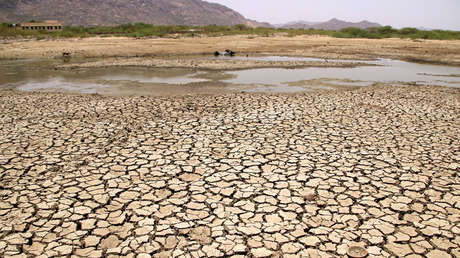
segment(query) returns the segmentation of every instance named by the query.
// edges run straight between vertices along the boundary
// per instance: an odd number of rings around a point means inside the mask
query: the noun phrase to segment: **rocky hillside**
[[[310,28],[317,29],[334,30],[338,30],[349,27],[357,27],[363,29],[374,27],[381,27],[381,25],[380,24],[367,21],[363,21],[356,23],[344,21],[336,19],[332,19],[330,20],[325,22],[317,23],[301,21],[288,23],[280,26],[278,27],[287,28],[293,28],[297,29],[301,28],[306,29]]]
[[[222,25],[227,25],[244,24],[251,27],[266,26],[270,24],[261,23],[247,19],[237,12],[222,5],[199,0],[64,0],[0,0],[0,22],[19,22],[33,20],[59,20],[65,25],[83,25],[87,26],[100,25],[112,25],[141,22],[145,23],[161,25],[207,25],[211,24]]]

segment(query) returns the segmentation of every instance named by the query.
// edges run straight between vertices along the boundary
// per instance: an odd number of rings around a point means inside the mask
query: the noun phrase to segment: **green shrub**
[[[404,28],[400,30],[399,29],[398,34],[403,35],[414,35],[418,33],[419,31],[418,29],[414,28]]]
[[[238,25],[234,25],[232,29],[234,30],[243,31],[247,30],[250,28],[243,24],[236,24]]]
[[[142,23],[128,24],[124,24],[116,26],[98,26],[94,27],[72,26],[65,26],[62,31],[23,31],[22,29],[13,27],[7,23],[0,23],[0,37],[33,37],[37,38],[52,37],[62,37],[66,38],[70,37],[109,36],[148,37],[153,36],[162,37],[174,34],[179,34],[192,37],[202,34],[210,36],[235,35],[256,35],[268,37],[278,33],[283,33],[290,37],[301,35],[322,35],[341,38],[371,38],[375,39],[395,37],[403,38],[420,39],[456,40],[460,39],[460,32],[456,31],[432,30],[434,31],[422,31],[415,28],[411,28],[395,29],[390,26],[377,27],[373,28],[363,29],[351,27],[337,31],[309,29],[299,29],[267,28],[263,27],[253,28],[247,26],[243,24],[238,24],[231,27],[218,25],[210,25],[197,27],[185,26],[172,26],[154,25]]]

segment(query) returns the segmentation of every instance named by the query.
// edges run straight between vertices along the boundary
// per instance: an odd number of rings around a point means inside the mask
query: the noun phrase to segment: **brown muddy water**
[[[369,86],[375,83],[389,83],[395,85],[415,84],[420,85],[435,85],[453,87],[460,87],[460,67],[421,64],[389,59],[380,59],[364,62],[378,66],[362,66],[354,68],[310,68],[292,69],[274,68],[252,69],[233,71],[207,71],[176,69],[164,69],[136,67],[121,67],[82,69],[66,71],[54,69],[55,65],[64,62],[60,60],[28,60],[0,61],[0,87],[8,87],[23,91],[58,91],[80,93],[94,93],[110,95],[163,95],[221,93],[238,91],[253,92],[282,93],[291,93],[315,90],[324,90],[347,86],[362,87]],[[298,57],[264,56],[262,57],[233,57],[239,59],[270,61],[325,61],[321,59]],[[330,62],[351,62],[354,60],[326,60]],[[70,62],[83,62],[86,60],[73,60]],[[198,57],[208,59],[207,57]]]

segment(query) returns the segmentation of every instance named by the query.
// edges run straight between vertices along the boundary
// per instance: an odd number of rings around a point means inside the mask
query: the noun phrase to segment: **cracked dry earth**
[[[140,97],[112,97],[50,93],[22,93],[9,90],[1,90],[0,173],[0,256],[151,257],[224,257],[343,257],[351,246],[363,246],[371,257],[405,256],[410,257],[460,257],[460,93],[458,89],[430,87],[376,87],[365,89],[285,95],[240,94],[154,98]]]

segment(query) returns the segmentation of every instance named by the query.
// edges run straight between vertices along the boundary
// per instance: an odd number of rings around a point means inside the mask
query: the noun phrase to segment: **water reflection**
[[[235,79],[225,80],[229,83],[240,84],[251,84],[258,83],[281,86],[298,81],[305,81],[323,78],[332,78],[342,80],[360,81],[363,86],[371,85],[374,82],[401,82],[443,86],[460,87],[460,79],[458,76],[460,73],[460,68],[456,67],[411,63],[397,60],[381,59],[374,61],[366,61],[379,66],[364,66],[353,68],[338,68],[334,67],[328,68],[315,68],[293,69],[271,68],[245,70],[229,72],[230,74],[234,75]],[[346,85],[348,83],[338,83]]]
[[[55,78],[45,81],[33,81],[24,83],[16,87],[18,89],[24,91],[64,91],[84,93],[90,94],[99,93],[103,93],[109,86],[101,84],[94,83],[72,82],[67,81],[62,78]]]
[[[313,89],[329,89],[335,86],[369,86],[377,82],[391,83],[392,85],[417,84],[424,84],[454,87],[460,87],[460,67],[420,64],[387,59],[365,61],[357,60],[328,60],[328,62],[357,62],[373,64],[378,66],[361,66],[354,68],[313,68],[291,69],[274,68],[252,69],[236,71],[195,71],[180,69],[126,67],[98,68],[66,71],[53,69],[57,60],[34,60],[0,61],[0,86],[15,88],[26,91],[67,91],[85,93],[109,93],[121,88],[125,89],[151,91],[158,91],[162,89],[180,91],[181,87],[186,92],[209,90],[217,92],[224,88],[238,91],[242,90],[250,92],[294,92],[307,91]],[[271,61],[275,62],[294,61],[324,61],[324,59],[301,57],[265,56],[261,57],[216,57],[222,59],[231,59]],[[207,57],[193,57],[195,58],[210,59]],[[71,62],[80,62],[73,58]]]

